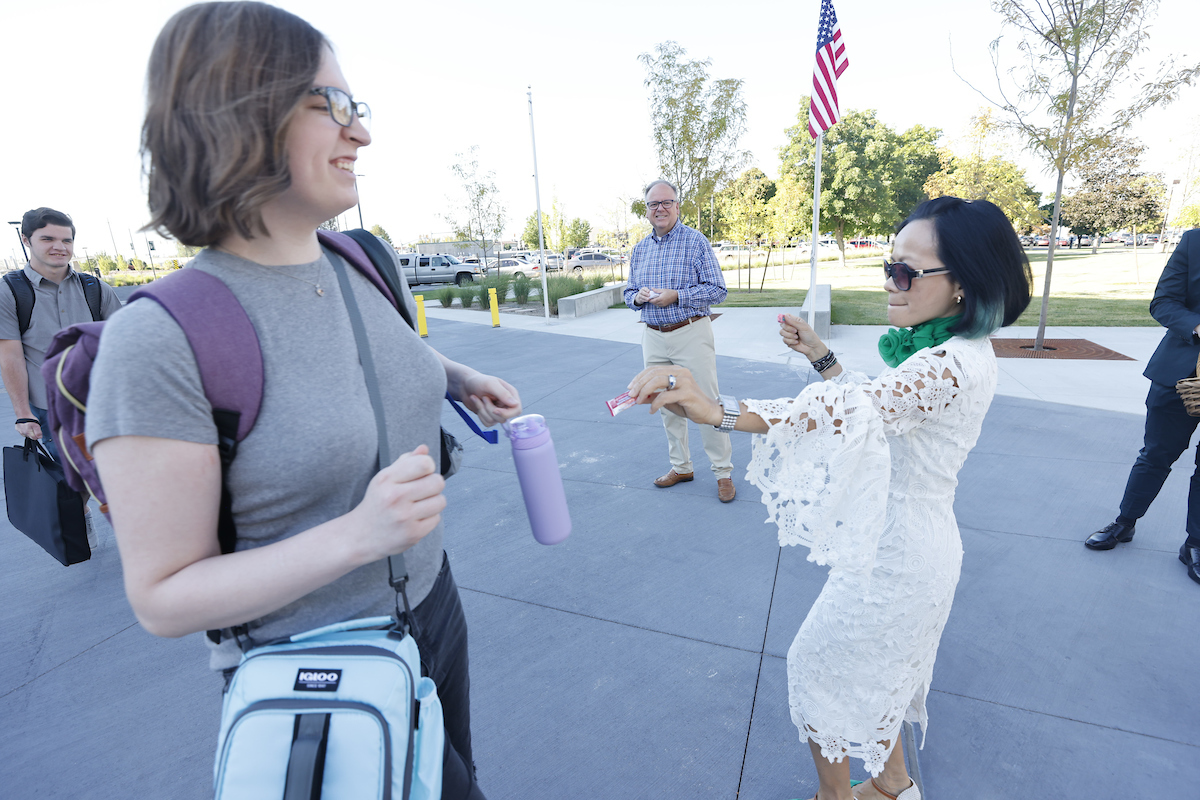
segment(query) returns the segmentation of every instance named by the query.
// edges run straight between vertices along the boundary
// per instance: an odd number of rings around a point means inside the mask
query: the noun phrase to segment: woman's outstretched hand
[[[811,361],[815,361],[823,357],[829,352],[829,348],[824,344],[804,319],[784,313],[780,322],[780,336],[787,347],[805,356]]]
[[[721,407],[717,401],[706,396],[699,388],[689,370],[680,366],[662,365],[647,368],[637,375],[628,386],[629,394],[637,399],[638,404],[651,404],[650,412],[654,413],[663,408],[699,424],[720,425],[723,419]]]

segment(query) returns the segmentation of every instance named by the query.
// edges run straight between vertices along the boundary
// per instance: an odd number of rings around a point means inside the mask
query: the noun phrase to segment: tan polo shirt
[[[62,284],[56,284],[38,273],[27,263],[23,271],[33,285],[36,299],[29,326],[24,335],[20,335],[15,298],[7,285],[0,285],[0,339],[21,339],[27,368],[29,387],[29,399],[32,406],[43,409],[47,407],[46,390],[40,370],[53,337],[58,331],[72,324],[92,321],[79,275],[73,268],[69,268]],[[123,306],[111,286],[101,281],[101,311],[103,319],[107,319]]]

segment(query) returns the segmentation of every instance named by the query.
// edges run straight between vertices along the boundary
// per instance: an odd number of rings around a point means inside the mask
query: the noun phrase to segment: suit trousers
[[[1147,411],[1145,425],[1144,445],[1130,473],[1120,507],[1120,515],[1130,520],[1137,520],[1143,516],[1161,489],[1175,462],[1189,446],[1191,438],[1200,418],[1189,416],[1174,387],[1152,381],[1146,401]],[[1200,448],[1196,456],[1196,469],[1191,476],[1186,527],[1189,541],[1200,543]]]
[[[686,326],[664,333],[647,327],[643,336],[644,363],[646,367],[668,364],[687,368],[692,374],[702,392],[715,399],[719,393],[711,319],[704,317]],[[664,409],[659,412],[667,435],[670,464],[677,474],[694,472],[688,445],[688,420]],[[709,425],[700,425],[701,435],[712,471],[718,479],[729,478],[732,472],[732,447],[729,435]]]

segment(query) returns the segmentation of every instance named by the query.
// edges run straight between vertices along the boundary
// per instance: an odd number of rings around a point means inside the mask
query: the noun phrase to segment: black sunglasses
[[[883,266],[886,276],[892,279],[897,289],[901,291],[908,291],[911,287],[911,282],[914,277],[918,278],[937,273],[948,272],[949,268],[945,267],[923,270],[915,270],[901,262],[890,262],[884,259]]]
[[[316,87],[310,90],[310,94],[321,96],[325,98],[330,116],[338,124],[343,127],[350,127],[353,123],[354,117],[358,116],[363,122],[364,126],[369,127],[370,117],[370,108],[365,102],[355,102],[349,94],[337,87]]]

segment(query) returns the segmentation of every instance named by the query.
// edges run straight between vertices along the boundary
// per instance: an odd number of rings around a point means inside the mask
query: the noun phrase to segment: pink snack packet
[[[615,417],[620,412],[636,404],[636,397],[631,396],[627,391],[616,397],[607,401],[606,404],[610,412],[611,416]]]
[[[777,317],[777,322],[782,324],[784,321],[784,314],[779,314]]]

